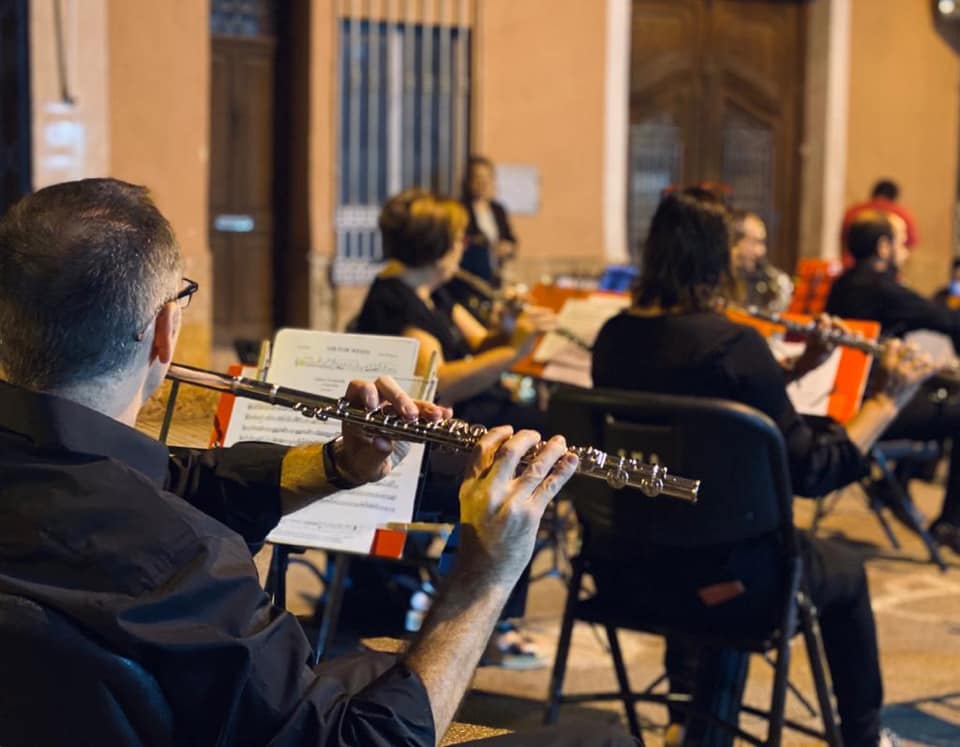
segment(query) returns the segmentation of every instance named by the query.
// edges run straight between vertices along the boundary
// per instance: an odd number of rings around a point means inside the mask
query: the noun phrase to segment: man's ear
[[[893,245],[891,240],[885,236],[881,236],[877,241],[876,255],[881,259],[885,261],[890,261],[893,253]]]
[[[157,360],[164,365],[169,364],[172,360],[179,331],[179,306],[175,303],[167,303],[161,309],[156,318],[154,329],[154,336],[151,356],[151,360]]]

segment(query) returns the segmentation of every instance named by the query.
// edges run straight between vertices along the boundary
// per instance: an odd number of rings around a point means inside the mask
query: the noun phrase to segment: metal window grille
[[[276,21],[275,0],[211,0],[211,32],[218,35],[241,36],[252,36],[271,35],[275,33]]]
[[[655,117],[630,125],[629,233],[630,251],[639,258],[641,252],[641,242],[645,239],[651,220],[665,188],[681,181],[683,172],[683,146],[679,128],[668,114],[660,114]]]
[[[765,221],[769,235],[775,235],[779,221],[774,202],[774,179],[775,147],[772,127],[736,109],[731,109],[728,113],[723,132],[723,151],[721,177],[723,182],[730,185],[733,198],[738,208],[754,212]]]
[[[335,285],[367,285],[379,269],[383,255],[376,221],[385,198],[405,188],[417,186],[448,194],[458,193],[469,145],[471,0],[398,0],[388,3],[383,16],[349,13],[355,5],[369,10],[370,4],[351,2],[338,20],[339,49],[338,72],[338,156],[337,205],[335,214],[336,256],[332,272]]]

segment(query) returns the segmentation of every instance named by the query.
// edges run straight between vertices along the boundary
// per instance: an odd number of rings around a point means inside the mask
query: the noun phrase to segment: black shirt
[[[465,246],[460,265],[463,269],[498,287],[500,286],[500,261],[492,250],[489,238],[479,227],[473,201],[468,199],[463,203],[468,215],[468,224],[465,231]],[[490,207],[497,229],[499,240],[516,244],[516,239],[505,207],[497,201],[490,201]]]
[[[834,282],[827,300],[826,311],[831,314],[846,318],[872,320],[880,323],[882,334],[886,336],[900,336],[913,330],[926,329],[942,333],[951,337],[956,350],[960,351],[960,311],[951,310],[928,299],[900,284],[887,272],[874,269],[870,262],[864,261],[847,271]]]
[[[454,299],[442,288],[430,295],[434,308],[429,307],[408,284],[398,277],[377,277],[369,289],[357,321],[357,330],[363,334],[402,335],[405,330],[412,327],[420,329],[435,337],[440,343],[444,358],[448,362],[462,359],[470,355],[469,345],[453,320]]]
[[[0,592],[22,596],[60,613],[119,655],[138,661],[157,680],[174,714],[178,745],[434,745],[435,735],[429,700],[420,678],[399,664],[380,668],[367,678],[358,676],[368,664],[309,666],[310,646],[294,617],[272,606],[261,587],[246,543],[259,543],[280,518],[279,476],[284,447],[251,443],[213,451],[173,450],[104,415],[61,398],[31,392],[0,382]],[[95,743],[97,723],[76,723],[77,743]],[[0,690],[18,687],[15,677],[2,677]]]
[[[772,355],[766,342],[755,330],[732,322],[718,314],[710,312],[646,317],[624,312],[608,321],[598,335],[593,352],[593,383],[598,387],[647,391],[669,394],[722,398],[744,403],[766,413],[777,425],[785,438],[794,492],[806,496],[822,495],[857,479],[864,473],[865,463],[858,449],[841,431],[812,428],[809,422],[795,411],[786,393],[783,371]]]

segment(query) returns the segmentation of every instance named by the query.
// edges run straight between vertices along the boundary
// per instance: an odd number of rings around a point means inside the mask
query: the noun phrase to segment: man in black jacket
[[[561,438],[553,439],[518,476],[519,458],[540,439],[534,432],[495,428],[482,439],[461,488],[462,545],[459,564],[404,657],[361,656],[310,668],[310,648],[294,617],[272,606],[261,587],[247,546],[260,543],[281,516],[343,488],[385,477],[399,454],[396,444],[349,426],[331,443],[288,448],[254,443],[213,451],[171,451],[132,428],[141,405],[164,379],[178,338],[182,311],[198,284],[181,277],[181,256],[170,226],[143,189],[111,179],[94,179],[52,186],[21,200],[0,223],[0,593],[49,610],[113,653],[133,662],[153,676],[173,712],[173,745],[434,745],[448,728],[506,598],[531,556],[541,512],[577,467]],[[111,723],[39,693],[25,699],[12,672],[0,679],[0,744],[111,744]],[[386,376],[375,383],[352,382],[345,396],[367,409],[387,403],[406,419],[448,416],[446,409],[412,400]],[[507,744],[627,744],[630,739],[596,732],[590,738],[524,735]]]
[[[848,230],[847,244],[856,261],[855,265],[833,283],[826,307],[827,313],[846,318],[867,319],[879,322],[883,336],[901,336],[913,330],[926,329],[950,336],[956,350],[960,350],[960,312],[935,303],[899,283],[897,275],[906,252],[903,248],[902,232],[889,216],[879,211],[867,211],[860,214]],[[953,438],[949,475],[941,516],[932,524],[931,533],[941,543],[960,553],[960,440],[960,403],[932,398],[929,390],[922,390],[890,426],[884,437],[918,439]]]

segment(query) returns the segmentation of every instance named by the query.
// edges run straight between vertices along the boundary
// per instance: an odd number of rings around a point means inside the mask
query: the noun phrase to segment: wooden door
[[[213,256],[214,284],[214,344],[229,347],[238,339],[262,340],[271,336],[274,325],[274,257],[275,89],[276,39],[273,35],[259,34],[254,36],[216,35],[212,37],[210,172],[210,243]]]
[[[31,179],[30,169],[31,159],[29,70],[28,65],[28,36],[27,32],[28,4],[26,0],[14,0],[4,3],[0,2],[0,216],[13,203],[30,191]]]
[[[645,233],[664,186],[708,181],[729,184],[732,206],[758,212],[769,226],[771,262],[791,270],[796,260],[799,198],[806,4],[799,0],[633,0],[631,67],[629,190],[631,243],[637,248]]]

